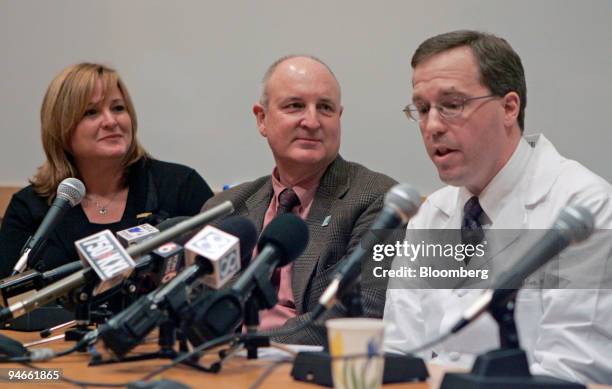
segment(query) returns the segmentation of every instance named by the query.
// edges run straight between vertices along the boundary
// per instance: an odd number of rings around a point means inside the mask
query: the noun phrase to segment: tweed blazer
[[[309,242],[303,254],[293,262],[292,277],[292,290],[298,316],[290,319],[282,328],[297,325],[308,318],[308,312],[314,309],[320,296],[330,282],[333,275],[342,263],[348,252],[359,243],[360,238],[368,230],[383,206],[384,195],[396,182],[388,176],[374,172],[358,164],[346,161],[339,155],[330,165],[322,177],[314,197],[309,214],[306,220],[310,235]],[[215,196],[204,205],[203,211],[229,199],[234,204],[235,210],[234,215],[247,216],[261,233],[264,217],[273,195],[270,175],[234,187]],[[364,315],[371,317],[382,317],[384,308],[386,283],[364,278],[360,286]],[[325,328],[319,323],[292,334],[274,337],[277,341],[296,344],[326,344]],[[324,314],[323,319],[336,316],[343,316],[344,309],[340,306]],[[403,229],[393,236],[401,240],[404,234]]]

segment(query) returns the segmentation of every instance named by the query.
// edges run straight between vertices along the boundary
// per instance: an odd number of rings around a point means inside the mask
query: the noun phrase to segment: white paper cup
[[[382,386],[383,371],[384,367],[383,348],[384,324],[382,319],[356,318],[343,318],[326,320],[330,353],[332,357],[332,375],[335,389],[376,389]]]

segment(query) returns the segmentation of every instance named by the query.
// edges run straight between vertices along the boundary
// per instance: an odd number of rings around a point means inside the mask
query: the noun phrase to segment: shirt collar
[[[294,185],[292,188],[300,200],[299,213],[308,207],[313,200],[321,178],[320,176],[305,180]],[[280,180],[278,169],[275,167],[272,173],[272,179],[273,195],[276,202],[278,203],[278,197],[282,191],[287,188]]]
[[[517,146],[510,159],[478,196],[480,204],[488,220],[484,220],[487,224],[494,222],[504,206],[505,201],[509,198],[508,195],[518,188],[521,179],[526,173],[526,169],[533,152],[533,150],[522,136]],[[473,196],[464,186],[459,189],[458,200],[459,204],[465,204],[469,198]]]

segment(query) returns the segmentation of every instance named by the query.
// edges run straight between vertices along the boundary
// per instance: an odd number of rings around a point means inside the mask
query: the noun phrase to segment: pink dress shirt
[[[278,293],[278,303],[272,309],[266,310],[260,312],[260,329],[263,330],[282,326],[288,319],[297,315],[292,288],[292,264],[289,264],[281,269],[280,278],[280,283]],[[294,208],[293,212],[305,221],[310,210],[321,176],[316,177],[297,184],[292,187],[296,194],[300,200],[300,206]],[[262,231],[277,214],[278,200],[279,194],[288,187],[283,185],[280,181],[277,169],[275,168],[272,175],[273,196],[264,218]],[[256,253],[255,251],[252,258],[255,258]]]

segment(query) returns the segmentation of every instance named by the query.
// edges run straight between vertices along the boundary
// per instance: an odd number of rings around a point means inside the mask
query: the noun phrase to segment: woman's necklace
[[[106,204],[102,204],[95,199],[90,196],[86,196],[88,197],[90,201],[92,201],[97,209],[97,210],[100,215],[105,215],[108,213],[108,209],[111,204],[115,199],[117,196],[121,191],[117,191],[112,197]]]

